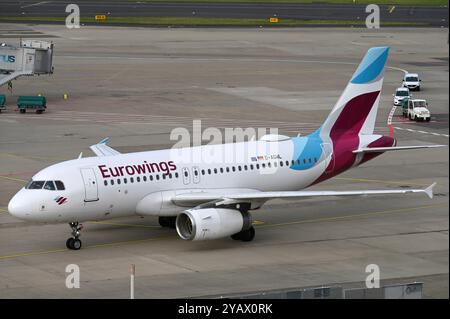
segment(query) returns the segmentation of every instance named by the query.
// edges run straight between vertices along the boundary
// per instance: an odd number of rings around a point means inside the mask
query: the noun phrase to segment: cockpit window
[[[55,181],[56,186],[58,190],[65,190],[65,187],[62,181]]]
[[[47,181],[44,186],[44,189],[49,190],[56,190],[55,186],[53,181]]]
[[[62,181],[35,181],[31,180],[25,187],[25,189],[36,189],[55,190],[65,190],[65,187]]]
[[[31,181],[26,187],[26,189],[42,189],[45,183],[45,181]]]

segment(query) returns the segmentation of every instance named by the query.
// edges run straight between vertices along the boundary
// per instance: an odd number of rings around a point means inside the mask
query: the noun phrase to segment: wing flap
[[[184,206],[190,203],[209,202],[216,201],[215,206],[247,202],[263,202],[274,199],[291,199],[296,200],[315,197],[338,196],[358,196],[381,195],[406,194],[413,193],[425,193],[429,198],[433,198],[433,189],[436,183],[434,183],[423,189],[400,189],[378,190],[361,190],[339,191],[290,191],[268,192],[249,192],[229,193],[225,192],[221,195],[220,193],[208,193],[204,192],[200,193],[177,194],[172,200],[176,205]]]

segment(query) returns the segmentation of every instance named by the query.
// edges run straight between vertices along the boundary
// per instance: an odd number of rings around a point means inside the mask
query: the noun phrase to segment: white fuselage
[[[65,190],[30,189],[22,188],[10,202],[9,209],[12,214],[28,220],[51,222],[65,222],[107,219],[136,214],[162,216],[175,216],[186,208],[173,205],[170,199],[177,194],[207,190],[212,193],[216,189],[236,189],[254,191],[298,190],[307,187],[323,174],[331,158],[330,153],[322,152],[314,158],[301,158],[293,162],[294,142],[290,140],[272,142],[262,141],[202,146],[192,148],[131,153],[112,156],[82,158],[63,162],[44,169],[33,176],[33,181],[45,181],[60,180],[65,184]],[[225,158],[230,154],[244,154],[241,159]],[[62,205],[55,200],[61,196],[67,198]],[[305,139],[305,146],[308,136],[296,139]],[[143,199],[139,210],[135,209]],[[22,216],[14,213],[21,212]]]

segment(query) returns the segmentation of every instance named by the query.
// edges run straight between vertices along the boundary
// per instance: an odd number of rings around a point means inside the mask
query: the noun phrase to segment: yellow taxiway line
[[[326,222],[340,220],[348,220],[354,218],[359,218],[370,217],[389,214],[410,212],[422,209],[434,208],[448,206],[448,203],[443,203],[439,204],[431,205],[413,207],[365,213],[354,215],[348,215],[335,217],[311,219],[307,220],[302,220],[284,223],[257,225],[256,228],[278,227],[282,226],[320,222]],[[126,241],[98,244],[84,247],[83,249],[89,249],[102,247],[117,246],[129,244],[138,243],[161,240],[161,239],[174,238],[176,235],[166,235],[162,236],[158,236],[144,239]],[[0,256],[0,260],[12,259],[15,258],[56,253],[70,251],[65,248],[63,249],[57,249],[20,253],[8,255]],[[127,226],[131,225],[145,227],[159,227],[157,226],[140,225],[126,224],[121,224]]]
[[[22,182],[20,183],[24,182],[26,182],[28,181],[23,179],[10,177],[4,176],[0,176],[0,178],[13,181]]]
[[[336,221],[340,220],[365,218],[375,216],[390,214],[410,212],[422,209],[432,208],[443,207],[449,204],[447,203],[442,203],[440,204],[430,205],[413,207],[407,208],[388,210],[375,212],[364,213],[352,215],[348,215],[333,217],[321,218],[305,220],[301,220],[292,222],[272,224],[268,224],[259,226],[258,228],[273,227],[285,226],[292,225],[310,223],[323,222]]]

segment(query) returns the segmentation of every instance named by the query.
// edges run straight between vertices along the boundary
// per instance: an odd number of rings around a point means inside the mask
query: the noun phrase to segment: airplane
[[[160,226],[175,228],[180,238],[187,240],[210,240],[228,237],[245,242],[254,240],[255,234],[251,212],[272,199],[299,200],[316,197],[386,195],[424,193],[432,199],[434,183],[423,189],[345,190],[341,191],[325,190],[312,191],[303,189],[324,181],[375,158],[385,152],[409,149],[440,147],[445,145],[398,146],[395,137],[375,134],[374,129],[389,47],[375,47],[369,49],[329,115],[318,129],[306,136],[289,137],[282,135],[266,135],[259,139],[235,143],[197,146],[183,149],[188,154],[207,152],[211,154],[233,153],[238,146],[249,153],[243,159],[230,163],[219,158],[210,162],[178,159],[173,156],[173,149],[122,154],[107,145],[107,138],[89,148],[98,156],[77,158],[52,165],[38,172],[9,202],[8,210],[11,215],[27,221],[69,223],[73,235],[65,241],[68,249],[79,250],[82,245],[80,238],[82,222],[129,216],[158,216]]]

